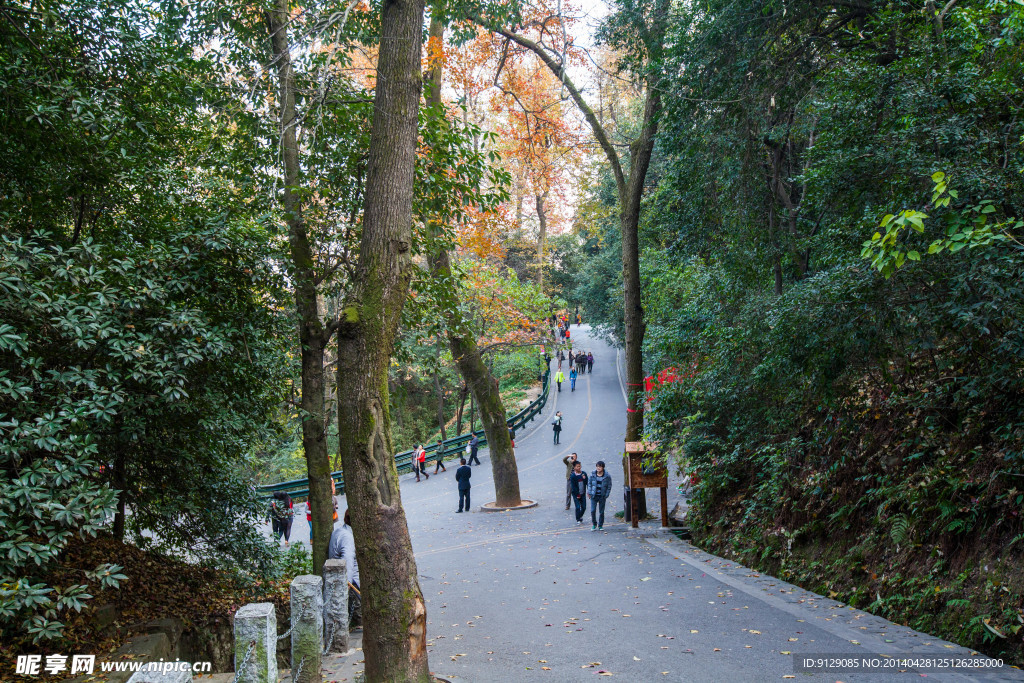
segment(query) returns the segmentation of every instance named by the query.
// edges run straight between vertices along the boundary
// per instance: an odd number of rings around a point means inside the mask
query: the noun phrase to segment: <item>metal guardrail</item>
[[[507,424],[515,433],[538,416],[546,404],[549,392],[550,369],[546,369],[542,378],[541,395],[520,412],[506,420]],[[442,460],[450,460],[465,452],[465,448],[474,433],[479,437],[479,447],[487,445],[486,433],[482,429],[475,432],[469,432],[443,441]],[[308,478],[294,480],[256,487],[261,493],[270,494],[279,491],[286,491],[293,498],[300,498],[308,495]],[[399,475],[412,472],[412,449],[395,454],[396,467]],[[344,492],[343,472],[339,470],[331,473],[339,495]],[[438,445],[434,444],[426,447],[429,462],[435,462]]]

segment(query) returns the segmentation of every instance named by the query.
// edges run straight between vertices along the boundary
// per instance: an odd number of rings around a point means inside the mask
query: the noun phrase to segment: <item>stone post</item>
[[[278,673],[276,656],[277,636],[277,627],[275,609],[273,603],[250,603],[236,611],[234,623],[234,646],[236,683],[277,683]]]
[[[330,559],[325,562],[323,570],[324,586],[324,626],[326,651],[332,653],[343,654],[349,650],[349,622],[347,567],[345,559]]]
[[[292,683],[321,683],[321,658],[324,639],[323,630],[323,581],[321,577],[313,575],[301,575],[292,580],[290,591],[291,599],[291,665]]]

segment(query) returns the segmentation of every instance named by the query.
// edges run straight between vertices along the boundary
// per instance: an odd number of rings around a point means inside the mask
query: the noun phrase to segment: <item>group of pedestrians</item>
[[[421,475],[428,480],[430,475],[427,472],[427,455],[425,447],[421,444],[417,444],[413,449],[412,458],[412,463],[413,471],[416,477],[416,481],[419,483]],[[434,451],[435,461],[435,475],[441,472],[446,472],[446,468],[443,462],[444,448],[443,439],[437,443]],[[473,447],[473,453],[475,458],[475,447]],[[475,433],[473,438],[476,439]]]
[[[561,348],[558,352],[558,366],[554,378],[557,387],[557,391],[560,392],[562,383],[566,382],[567,378],[562,369],[562,363],[567,357],[570,361],[570,369],[568,377],[568,381],[570,384],[570,390],[574,392],[577,378],[582,374],[592,373],[594,358],[592,352],[580,352],[573,354],[570,347],[568,357]]]
[[[585,352],[581,351],[572,357],[574,368],[579,374],[588,373],[592,373],[594,358],[592,352]]]
[[[587,507],[587,501],[591,500],[591,509],[592,531],[603,530],[606,502],[612,489],[612,477],[606,472],[604,461],[597,461],[595,469],[588,475],[584,470],[575,452],[562,459],[566,469],[566,510],[570,510],[570,502],[574,505],[576,524],[580,526]]]

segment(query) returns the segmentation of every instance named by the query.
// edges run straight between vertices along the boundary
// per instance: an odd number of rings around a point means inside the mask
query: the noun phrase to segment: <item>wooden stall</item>
[[[626,486],[632,490],[650,488],[659,488],[661,501],[661,523],[663,527],[668,527],[668,499],[667,495],[668,481],[668,473],[666,464],[661,461],[654,462],[649,460],[651,454],[657,451],[658,443],[642,442],[625,442],[625,452]],[[636,502],[637,495],[630,495],[631,515],[631,521],[634,528],[638,527],[638,514]]]

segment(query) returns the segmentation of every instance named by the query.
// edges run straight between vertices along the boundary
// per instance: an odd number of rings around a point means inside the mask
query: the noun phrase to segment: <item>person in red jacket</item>
[[[429,475],[426,471],[426,452],[422,445],[418,445],[413,455],[416,466],[417,481],[420,481],[420,473],[427,479],[429,479]]]

